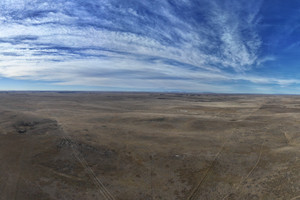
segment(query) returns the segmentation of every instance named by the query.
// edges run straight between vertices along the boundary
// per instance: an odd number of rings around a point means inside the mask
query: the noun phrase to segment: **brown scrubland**
[[[0,100],[0,200],[16,199],[20,200],[61,199],[92,200],[96,199],[111,200],[150,200],[154,199],[171,200],[234,199],[295,200],[300,198],[300,96],[195,94],[153,93],[40,92],[1,92]]]

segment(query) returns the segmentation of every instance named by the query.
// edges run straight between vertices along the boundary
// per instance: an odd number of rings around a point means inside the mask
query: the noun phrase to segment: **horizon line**
[[[280,95],[285,96],[283,95],[294,96],[299,96],[300,94],[295,94],[289,93],[283,94],[285,93],[229,93],[223,92],[225,93],[219,92],[198,92],[170,91],[128,91],[130,90],[124,91],[120,91],[92,90],[0,90],[0,93],[20,93],[24,92],[25,93],[29,92],[36,93],[44,93],[48,92],[59,93],[156,93],[175,94],[190,94],[209,95],[268,95],[272,96],[276,95]]]

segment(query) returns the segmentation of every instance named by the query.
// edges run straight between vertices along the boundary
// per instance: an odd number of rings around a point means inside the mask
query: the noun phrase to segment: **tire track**
[[[208,169],[206,171],[203,177],[197,185],[192,191],[190,195],[191,196],[188,196],[187,200],[196,200],[201,191],[201,187],[207,178],[209,173],[213,168],[220,155],[224,149],[225,146],[231,138],[234,132],[233,130],[232,132],[228,137],[224,143],[222,144],[221,148],[217,153],[215,156],[215,157]],[[243,121],[247,119],[247,118],[251,116],[262,108],[267,102],[267,100],[266,100],[261,104],[260,103],[259,107],[247,115],[243,117],[244,118],[237,121]],[[259,159],[260,161],[260,158]]]
[[[192,200],[196,198],[198,193],[200,192],[201,186],[207,177],[209,173],[215,165],[216,162],[219,156],[223,150],[227,142],[228,141],[224,142],[220,150],[215,156],[214,160],[213,161],[209,167],[206,171],[203,177],[198,184],[191,194],[188,198],[188,200]]]
[[[101,180],[97,177],[93,170],[89,166],[87,162],[78,150],[78,148],[76,145],[76,143],[71,143],[70,147],[71,145],[72,152],[77,161],[80,163],[87,173],[89,177],[93,182],[94,184],[98,189],[99,194],[106,200],[115,200],[114,196],[109,191],[104,185]],[[58,122],[60,121],[56,119],[58,126],[61,128],[62,132],[62,137],[66,140],[73,141],[71,136],[63,129],[63,125]],[[49,108],[46,108],[47,112],[50,113],[49,110]],[[50,117],[51,119],[51,116],[47,116]]]
[[[266,141],[263,141],[260,147],[259,155],[255,164],[244,178],[242,178],[242,179],[236,187],[233,188],[237,191],[234,192],[237,192],[245,181],[247,180],[252,173],[257,167],[260,161],[263,150],[263,146],[265,142]],[[232,192],[228,194],[221,199],[224,200],[228,198],[232,193]]]
[[[85,170],[89,176],[93,181],[93,183],[97,186],[98,190],[99,193],[107,200],[115,200],[115,198],[113,196],[107,189],[104,185],[95,174],[93,170],[89,166],[87,162],[84,158],[80,153],[75,143],[71,143],[71,147],[73,155],[82,166]],[[72,141],[72,138],[68,135],[63,135],[63,137],[66,140]],[[63,131],[63,134],[65,133],[67,132]],[[62,127],[61,125],[60,127]]]

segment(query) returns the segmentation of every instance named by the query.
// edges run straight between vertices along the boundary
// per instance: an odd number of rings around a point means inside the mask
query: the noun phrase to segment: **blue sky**
[[[2,0],[0,6],[0,90],[83,90],[116,91],[162,91],[185,92],[259,93],[283,93],[300,94],[300,1],[296,0],[283,1],[277,0],[156,0]]]

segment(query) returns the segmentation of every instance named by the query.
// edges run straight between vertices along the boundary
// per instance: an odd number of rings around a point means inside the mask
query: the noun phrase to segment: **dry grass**
[[[286,199],[298,199],[300,191],[299,155],[300,143],[299,127],[300,117],[300,97],[296,96],[225,95],[165,94],[151,93],[1,93],[0,94],[0,199],[33,199],[114,199],[118,200],[147,199]]]

